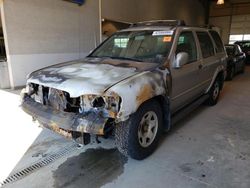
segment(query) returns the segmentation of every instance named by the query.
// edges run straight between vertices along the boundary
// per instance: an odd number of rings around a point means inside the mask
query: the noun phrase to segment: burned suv
[[[43,126],[65,136],[83,144],[88,144],[92,138],[105,137],[115,138],[116,145],[120,152],[135,159],[141,160],[148,156],[155,150],[162,131],[167,130],[179,119],[205,101],[210,105],[216,104],[225,79],[226,54],[221,40],[217,32],[209,29],[185,26],[184,21],[151,21],[133,24],[130,28],[117,32],[105,41],[84,59],[51,66],[37,71],[30,74],[27,82],[27,86],[22,92],[22,109],[29,114]]]

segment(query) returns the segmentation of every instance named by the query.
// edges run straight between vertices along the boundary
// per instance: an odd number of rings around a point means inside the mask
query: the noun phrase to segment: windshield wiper
[[[111,57],[109,58],[115,59],[128,60],[133,61],[142,62],[142,60],[134,58],[124,57]]]
[[[113,58],[110,56],[93,56],[91,55],[86,57],[95,58]]]
[[[107,56],[89,56],[87,57],[98,58],[107,58],[114,59],[127,60],[140,62],[144,62],[142,60],[134,58],[125,57],[121,57]]]

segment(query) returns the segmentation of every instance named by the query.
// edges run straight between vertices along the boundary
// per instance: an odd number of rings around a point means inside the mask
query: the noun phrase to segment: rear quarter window
[[[211,35],[216,45],[216,52],[224,52],[224,47],[221,39],[219,35],[216,31],[209,31],[209,32]]]
[[[213,43],[210,37],[207,32],[196,32],[200,45],[202,53],[203,58],[207,58],[214,55],[215,54],[214,49]]]

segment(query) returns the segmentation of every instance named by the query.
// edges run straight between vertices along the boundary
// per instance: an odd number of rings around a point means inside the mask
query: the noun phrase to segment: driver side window
[[[197,50],[194,36],[192,32],[190,31],[186,31],[181,33],[178,39],[178,42],[176,51],[176,55],[181,52],[185,52],[187,53],[189,58],[188,59],[188,63],[191,63],[197,60]]]

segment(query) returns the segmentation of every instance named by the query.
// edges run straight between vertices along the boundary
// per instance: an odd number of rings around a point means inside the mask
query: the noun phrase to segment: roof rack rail
[[[207,24],[209,25],[203,25],[197,26],[201,28],[211,29],[215,26],[211,25]]]
[[[131,24],[130,27],[146,26],[186,26],[185,21],[183,20],[155,20],[151,21],[145,21]]]

